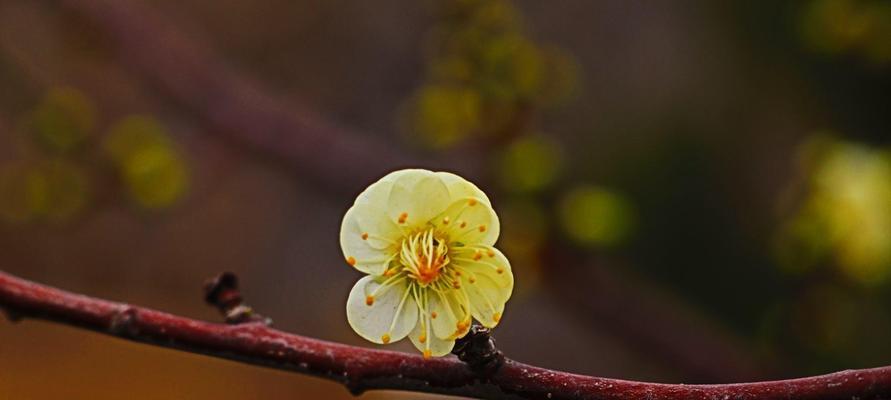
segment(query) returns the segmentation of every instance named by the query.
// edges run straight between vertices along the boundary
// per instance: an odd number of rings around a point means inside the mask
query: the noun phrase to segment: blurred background
[[[223,270],[238,273],[248,302],[282,329],[327,340],[371,347],[348,328],[344,309],[348,291],[360,275],[344,263],[337,239],[342,215],[362,189],[391,170],[412,166],[454,171],[479,184],[490,195],[503,224],[499,244],[513,263],[517,287],[495,336],[508,357],[544,367],[617,378],[692,383],[782,378],[891,364],[891,3],[871,0],[736,1],[425,0],[413,1],[0,0],[0,269],[65,289],[209,320],[221,320],[201,299],[201,282]],[[213,398],[351,398],[343,386],[318,379],[135,344],[53,324],[1,320],[0,331],[0,399]],[[425,398],[434,396],[372,392],[362,398]]]

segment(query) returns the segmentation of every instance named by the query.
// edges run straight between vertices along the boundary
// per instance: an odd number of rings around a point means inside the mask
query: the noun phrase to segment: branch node
[[[479,376],[490,376],[496,372],[504,363],[504,356],[502,352],[496,348],[494,339],[491,335],[491,330],[479,325],[473,325],[470,330],[464,337],[457,340],[452,353],[458,356],[459,359],[464,362]]]
[[[109,327],[109,331],[113,334],[134,336],[138,334],[138,332],[133,323],[137,320],[137,311],[131,307],[127,306],[115,313],[112,317]]]
[[[344,384],[349,392],[354,396],[360,396],[366,392],[366,387],[360,383],[361,379],[347,379]]]
[[[205,302],[217,308],[224,317],[227,324],[257,323],[261,323],[268,326],[272,324],[272,320],[257,313],[250,307],[244,304],[243,299],[238,288],[238,278],[234,273],[228,272],[223,272],[215,277],[206,281],[204,286],[205,298]]]

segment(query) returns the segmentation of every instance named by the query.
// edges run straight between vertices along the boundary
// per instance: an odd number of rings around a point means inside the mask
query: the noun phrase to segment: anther
[[[498,267],[496,270],[497,273],[499,274],[503,274],[504,272],[504,268],[502,267]]]
[[[499,323],[501,318],[501,313],[497,312],[493,314],[493,320],[497,323]]]
[[[361,237],[363,241],[364,240],[367,240],[369,235],[367,234],[369,233],[362,233]]]
[[[385,334],[382,335],[381,340],[384,344],[388,344],[390,341],[391,340],[390,335],[385,333]]]
[[[464,221],[462,221],[459,226],[461,228],[467,227],[466,226],[467,223]]]
[[[408,215],[406,212],[402,212],[404,213],[401,213],[398,219],[398,223],[402,224],[406,222]]]
[[[455,269],[454,273],[456,276],[460,276],[463,274],[460,271],[456,270]]]
[[[487,228],[486,229],[486,225],[480,225],[478,229],[480,233],[481,232],[485,232]]]
[[[427,349],[423,351],[423,358],[426,359],[430,359],[431,357],[431,351],[428,349]]]
[[[469,328],[470,323],[468,322],[470,321],[459,321],[458,323],[457,321],[456,327],[458,330],[458,331],[462,333]]]
[[[434,310],[432,313],[431,311],[431,317],[432,319],[436,319],[438,315]]]
[[[444,225],[448,225],[450,221],[450,218],[447,216],[442,219],[442,224]]]
[[[347,258],[346,261],[350,266],[355,266],[356,262],[356,259],[353,257],[351,256]]]
[[[473,284],[474,283],[476,282],[475,278],[471,277],[469,279],[469,283]]]
[[[482,257],[482,252],[478,250],[474,253],[473,258],[473,260],[476,261],[480,260]]]
[[[397,271],[396,272],[396,268],[392,268],[385,271],[384,274],[385,277],[389,277],[395,275]]]
[[[426,334],[423,333],[419,336],[418,341],[422,344],[426,342],[427,336],[426,338]]]
[[[367,296],[365,302],[367,306],[372,306],[374,302],[374,296]]]
[[[495,252],[491,249],[488,249],[487,251],[487,255],[490,257],[494,257],[495,256]]]
[[[470,199],[468,203],[469,206],[475,206],[477,204],[477,200],[475,199]]]

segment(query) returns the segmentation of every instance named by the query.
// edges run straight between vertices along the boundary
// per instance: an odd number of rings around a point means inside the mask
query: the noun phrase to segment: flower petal
[[[401,226],[415,228],[424,226],[448,207],[450,201],[448,189],[441,179],[435,176],[432,172],[424,170],[413,170],[413,173],[405,173],[397,178],[390,192],[387,208],[390,218]]]
[[[345,259],[358,270],[368,274],[379,275],[384,274],[395,254],[395,242],[378,235],[379,231],[362,229],[356,216],[359,211],[354,207],[348,210],[343,219],[340,235],[340,243]]]
[[[435,336],[441,339],[452,340],[462,337],[467,333],[471,324],[471,318],[470,309],[466,299],[459,291],[452,289],[453,290],[441,291],[428,290],[428,310],[430,313],[432,329]]]
[[[369,246],[380,249],[389,248],[399,241],[404,231],[391,219],[388,213],[388,200],[395,180],[400,176],[404,175],[406,171],[396,171],[385,176],[368,187],[358,196],[354,205],[351,210],[360,234],[367,233]]]
[[[451,258],[451,262],[455,268],[469,279],[474,278],[478,275],[483,275],[488,277],[500,287],[504,289],[508,289],[507,294],[509,298],[514,284],[514,280],[510,264],[508,260],[504,254],[496,248],[489,246],[466,246],[454,249]]]
[[[491,206],[491,202],[484,192],[472,183],[459,176],[449,172],[436,172],[435,175],[443,181],[448,188],[452,201],[465,198],[475,198],[479,199],[484,203]]]
[[[448,340],[437,337],[432,331],[430,315],[423,312],[413,331],[408,335],[414,346],[425,355],[425,357],[431,356],[438,357],[448,355],[452,350],[455,344],[455,340]]]
[[[469,274],[462,274],[461,279],[462,290],[467,295],[473,317],[485,327],[492,328],[496,326],[500,320],[503,313],[505,304],[512,292],[512,286],[507,288],[498,285],[490,276],[481,274],[473,276]]]
[[[444,212],[434,220],[435,225],[444,230],[449,236],[450,246],[457,242],[464,246],[481,245],[491,246],[496,242],[500,231],[500,224],[497,216],[492,208],[481,199],[477,198],[464,198],[455,201],[446,208]]]
[[[404,277],[395,276],[391,278],[376,276],[366,276],[359,280],[351,290],[347,303],[347,315],[349,324],[360,336],[374,343],[384,344],[401,340],[414,328],[418,321],[418,307],[408,288],[409,286]]]

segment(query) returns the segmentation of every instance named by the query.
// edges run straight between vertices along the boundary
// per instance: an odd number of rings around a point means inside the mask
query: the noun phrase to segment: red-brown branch
[[[199,321],[146,308],[81,295],[42,285],[0,272],[0,305],[13,321],[28,317],[63,323],[134,341],[258,365],[312,375],[342,383],[355,393],[373,389],[390,389],[467,396],[486,399],[518,398],[533,399],[790,399],[881,399],[891,397],[891,367],[844,371],[826,375],[781,381],[719,385],[678,385],[647,383],[585,376],[549,370],[506,360],[502,366],[488,376],[478,375],[467,365],[453,357],[426,360],[416,355],[370,349],[329,342],[275,330],[260,322],[251,322],[232,325]]]

